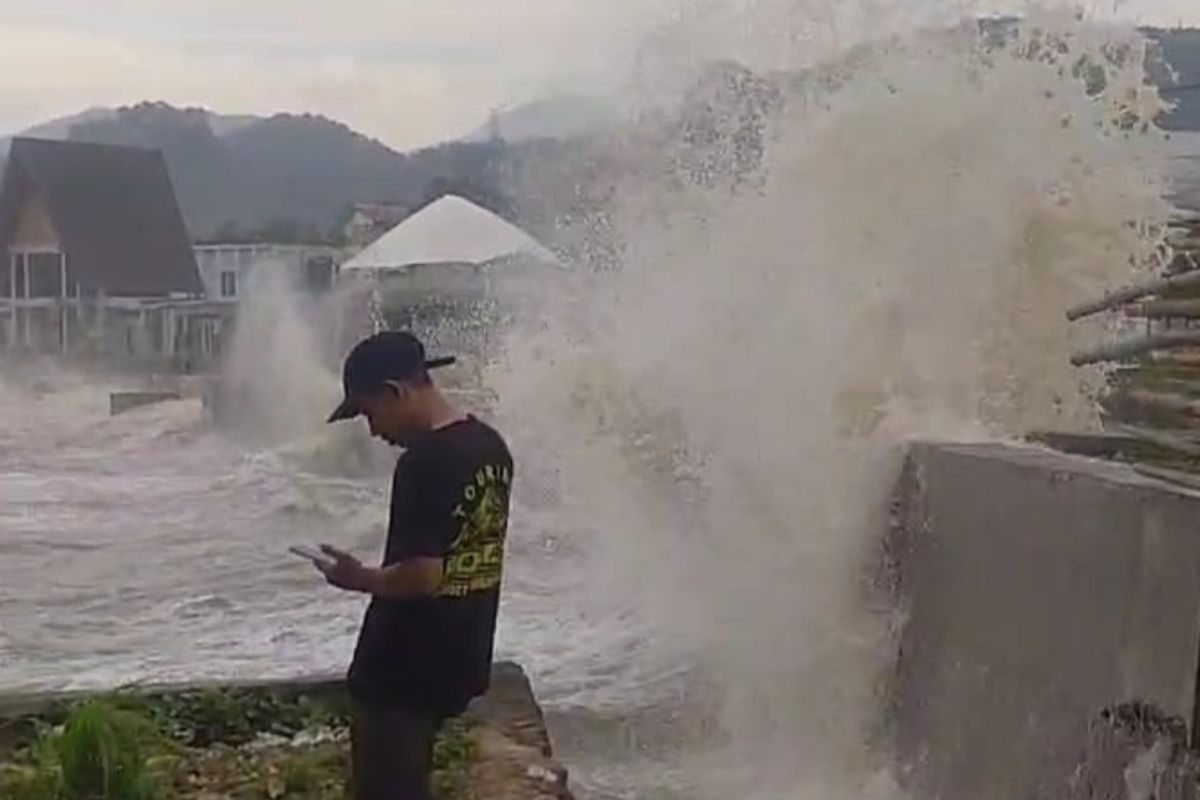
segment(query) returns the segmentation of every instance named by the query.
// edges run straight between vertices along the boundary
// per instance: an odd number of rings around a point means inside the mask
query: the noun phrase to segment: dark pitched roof
[[[200,294],[203,289],[188,235],[161,152],[138,148],[19,138],[13,141],[0,198],[0,253],[5,253],[28,190],[36,191],[44,201],[68,259],[72,280],[88,293],[98,290],[118,296],[158,296],[174,293]]]

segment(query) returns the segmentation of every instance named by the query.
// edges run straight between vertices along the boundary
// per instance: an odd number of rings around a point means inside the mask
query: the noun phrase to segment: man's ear
[[[392,392],[395,397],[400,398],[405,397],[408,391],[408,387],[402,382],[391,380],[385,382],[385,386]]]

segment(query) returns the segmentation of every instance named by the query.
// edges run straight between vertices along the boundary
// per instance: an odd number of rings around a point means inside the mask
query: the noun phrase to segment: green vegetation
[[[469,766],[475,761],[476,753],[475,742],[466,723],[459,719],[450,721],[444,726],[434,750],[434,773],[433,786],[435,795],[440,798],[470,798]]]
[[[344,694],[327,690],[310,693],[264,689],[210,689],[171,694],[145,695],[122,693],[117,701],[122,707],[145,715],[170,737],[188,746],[205,747],[219,743],[234,746],[243,745],[263,734],[291,737],[302,731],[323,728],[349,728],[350,706]]]
[[[349,702],[341,691],[323,689],[305,693],[279,690],[223,689],[152,695],[124,692],[55,707],[8,725],[16,734],[9,751],[0,750],[0,799],[7,800],[190,800],[221,798],[233,800],[339,800],[346,797],[349,759]],[[476,754],[469,726],[459,719],[447,723],[435,747],[434,789],[439,797],[453,800],[469,797],[469,768]]]
[[[25,757],[6,769],[6,774],[0,778],[0,789],[15,800],[152,800],[160,795],[152,768],[152,755],[163,750],[164,741],[150,721],[138,714],[121,709],[104,700],[91,700],[77,707],[60,728],[42,730],[26,749]]]

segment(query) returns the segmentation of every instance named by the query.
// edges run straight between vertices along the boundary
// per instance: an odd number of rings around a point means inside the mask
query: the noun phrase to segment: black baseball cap
[[[363,412],[356,402],[355,397],[381,389],[390,381],[404,381],[421,377],[429,370],[454,364],[456,359],[452,357],[428,359],[423,343],[415,336],[408,332],[386,331],[374,335],[360,342],[346,358],[343,369],[344,399],[327,420],[331,423],[356,417]]]

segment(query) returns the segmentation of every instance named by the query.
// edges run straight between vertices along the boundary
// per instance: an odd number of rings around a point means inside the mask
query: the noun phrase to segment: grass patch
[[[8,759],[0,752],[0,800],[265,800],[341,800],[348,795],[350,702],[341,688],[306,691],[267,689],[227,689],[144,695],[125,691],[81,702],[59,704],[37,715],[9,722],[8,730],[17,737]],[[467,723],[454,719],[446,724],[435,746],[433,787],[438,797],[453,800],[470,797],[469,773],[476,751]]]
[[[173,739],[190,746],[205,747],[219,743],[236,746],[245,744],[264,734],[291,737],[302,731],[330,727],[348,727],[350,716],[349,700],[343,693],[326,690],[302,692],[273,689],[210,689],[169,694],[145,695],[122,693],[115,702],[150,718]]]
[[[474,762],[477,754],[474,740],[466,723],[460,719],[447,721],[443,727],[434,748],[434,764],[433,789],[436,796],[440,798],[466,798],[470,796],[470,767]]]
[[[59,727],[41,729],[35,739],[19,752],[16,762],[5,766],[0,778],[1,796],[15,800],[153,800],[161,796],[160,784],[153,769],[154,757],[168,750],[166,743],[150,720],[138,714],[119,708],[105,700],[91,700],[77,707]]]

